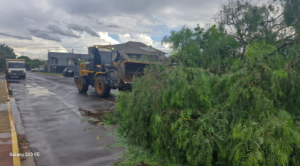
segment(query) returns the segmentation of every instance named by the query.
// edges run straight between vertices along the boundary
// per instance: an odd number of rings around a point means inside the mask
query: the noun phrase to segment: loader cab
[[[113,62],[112,61],[112,52],[114,51],[112,47],[103,47],[93,46],[95,47],[90,47],[88,48],[89,52],[89,54],[93,56],[93,58],[95,65],[99,65],[109,63]]]
[[[113,50],[109,48],[98,48],[98,52],[101,60],[100,60],[102,64],[104,64],[111,63],[112,61],[112,52]]]
[[[89,47],[88,50],[89,56],[90,54],[92,58],[89,60],[89,63],[92,63],[93,66],[96,67],[96,65],[100,65],[101,63],[101,59],[99,55],[99,53],[95,47]]]

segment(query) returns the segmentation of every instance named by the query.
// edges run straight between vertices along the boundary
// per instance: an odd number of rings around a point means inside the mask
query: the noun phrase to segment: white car
[[[36,68],[30,70],[33,72],[41,72],[42,71],[41,68],[36,67]]]

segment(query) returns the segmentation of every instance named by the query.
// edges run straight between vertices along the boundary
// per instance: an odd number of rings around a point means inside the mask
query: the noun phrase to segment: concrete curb
[[[19,154],[19,149],[17,135],[13,119],[10,103],[10,99],[8,90],[7,85],[7,80],[5,80],[6,91],[7,97],[7,104],[8,108],[9,118],[11,129],[12,146],[12,154],[17,154],[13,156],[13,165],[16,166],[21,166],[21,162],[20,157],[18,154]]]

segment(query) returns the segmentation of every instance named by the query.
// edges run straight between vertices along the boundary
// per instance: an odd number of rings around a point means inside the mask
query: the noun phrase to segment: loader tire
[[[97,95],[101,97],[105,97],[109,95],[110,94],[110,90],[111,90],[110,84],[106,77],[99,76],[95,81],[95,91]]]
[[[78,91],[81,93],[86,93],[88,90],[88,82],[86,78],[87,77],[79,76],[78,79],[77,88],[78,86]]]

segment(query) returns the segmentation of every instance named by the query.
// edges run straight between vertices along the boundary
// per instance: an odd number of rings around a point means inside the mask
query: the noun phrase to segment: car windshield
[[[66,69],[69,71],[73,71],[73,69]]]
[[[25,68],[25,63],[9,63],[8,66],[8,68]]]

